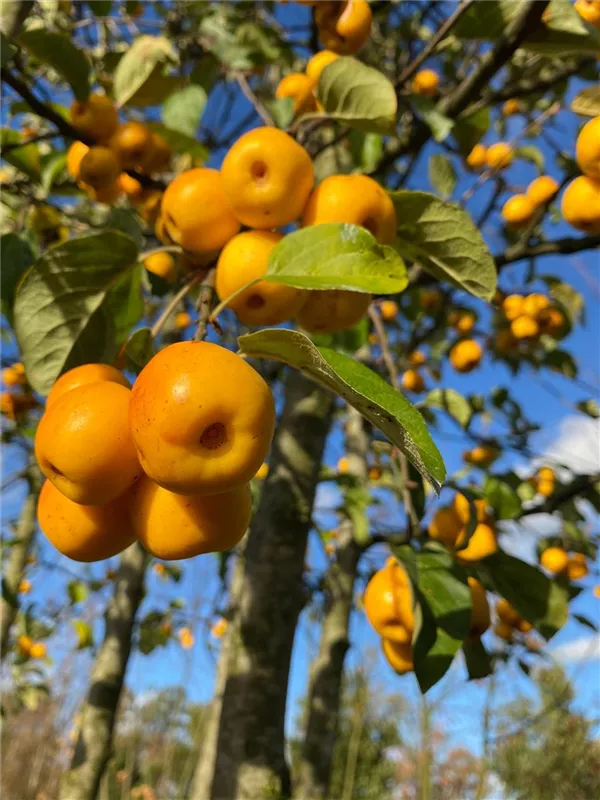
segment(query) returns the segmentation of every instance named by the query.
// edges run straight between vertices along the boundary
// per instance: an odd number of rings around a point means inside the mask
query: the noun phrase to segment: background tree
[[[593,736],[591,722],[573,708],[574,695],[572,686],[559,666],[537,670],[534,677],[539,693],[537,702],[524,697],[504,706],[499,715],[496,741],[492,754],[493,768],[510,792],[519,797],[524,795],[540,799],[553,797],[592,796],[597,793],[600,787],[598,780],[600,757],[598,742]]]

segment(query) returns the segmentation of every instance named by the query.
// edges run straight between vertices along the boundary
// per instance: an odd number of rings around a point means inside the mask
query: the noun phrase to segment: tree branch
[[[29,106],[36,114],[54,124],[58,131],[64,138],[76,141],[80,141],[90,146],[95,144],[94,139],[75,128],[50,106],[39,100],[27,86],[27,85],[7,69],[3,67],[0,71],[0,78],[15,91]],[[164,184],[134,170],[125,170],[127,174],[133,177],[145,188],[155,188],[164,189]],[[26,146],[26,142],[19,146]]]
[[[564,503],[580,495],[587,489],[600,479],[599,475],[578,475],[566,486],[561,488],[541,504],[523,510],[521,516],[526,516],[546,513],[551,514],[556,510]]]
[[[480,102],[474,105],[473,110],[481,105],[488,105],[507,100],[508,99],[521,97],[551,88],[561,81],[577,75],[586,67],[595,63],[595,58],[587,58],[580,61],[574,66],[564,67],[555,71],[551,76],[544,78],[530,79],[524,80],[515,85],[505,87],[499,90],[487,92]]]
[[[497,254],[494,258],[498,269],[512,263],[532,257],[561,254],[570,254],[600,248],[600,234],[582,237],[567,237],[530,246],[524,245],[518,245],[507,249],[505,253]]]
[[[530,0],[521,4],[522,8],[521,12],[510,24],[492,49],[485,53],[481,59],[478,67],[467,76],[455,90],[437,104],[437,110],[449,118],[456,118],[469,104],[473,98],[478,97],[494,76],[508,61],[522,43],[536,28],[547,5],[550,0]],[[420,121],[407,131],[383,158],[377,168],[370,173],[371,176],[381,176],[400,156],[413,152],[419,152],[429,139],[432,133],[424,122]]]
[[[430,57],[437,47],[439,43],[443,40],[456,23],[470,7],[475,0],[464,0],[448,18],[433,36],[427,45],[423,50],[401,73],[395,84],[395,88],[398,90],[412,77],[423,63]]]
[[[250,86],[245,76],[239,72],[235,72],[234,76],[244,95],[253,106],[256,112],[266,126],[273,126],[274,122],[270,114],[256,96]]]

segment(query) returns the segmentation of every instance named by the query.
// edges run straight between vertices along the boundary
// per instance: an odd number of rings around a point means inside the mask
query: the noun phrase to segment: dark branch
[[[95,144],[93,139],[75,128],[50,106],[39,100],[27,86],[27,85],[7,69],[3,67],[0,71],[0,78],[15,91],[29,106],[36,114],[52,123],[63,137],[69,140],[80,141],[90,146]],[[147,188],[165,188],[162,183],[153,179],[134,170],[126,170],[127,174],[135,178],[143,186]],[[28,143],[24,142],[22,146]]]
[[[499,254],[494,257],[498,269],[515,262],[525,259],[538,256],[561,254],[565,255],[600,248],[600,235],[583,237],[568,237],[552,241],[544,242],[532,246],[520,245],[507,249],[505,253]]]
[[[580,61],[574,66],[563,67],[558,69],[549,76],[545,78],[528,79],[511,86],[507,86],[495,92],[488,92],[482,101],[482,104],[492,104],[509,99],[521,97],[534,93],[540,92],[553,87],[559,82],[580,74],[581,70],[590,65],[595,63],[595,58],[587,58]]]
[[[559,489],[554,494],[541,504],[523,510],[521,516],[525,516],[543,513],[551,514],[556,510],[564,503],[582,494],[585,490],[590,488],[598,481],[600,476],[596,475],[578,475],[572,479],[570,484]]]
[[[430,57],[437,47],[440,42],[445,38],[452,28],[468,9],[473,4],[474,0],[464,0],[453,13],[448,18],[431,39],[427,45],[419,55],[403,70],[395,84],[397,90],[401,88],[416,72],[423,63]]]
[[[456,118],[473,100],[479,96],[495,75],[510,59],[512,55],[529,35],[537,28],[544,10],[548,4],[548,0],[531,0],[522,3],[522,11],[511,23],[492,49],[487,52],[481,59],[478,67],[469,74],[454,91],[438,103],[437,110],[451,118]],[[370,175],[381,176],[400,156],[410,153],[418,153],[430,138],[431,132],[426,124],[420,121],[411,128],[383,158],[376,170]]]

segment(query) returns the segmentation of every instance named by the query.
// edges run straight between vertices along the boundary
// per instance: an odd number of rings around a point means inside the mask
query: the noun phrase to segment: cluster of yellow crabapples
[[[149,553],[164,560],[187,558],[202,553],[228,549],[238,544],[249,524],[252,503],[249,483],[263,463],[273,435],[275,416],[274,400],[267,384],[247,362],[224,347],[204,342],[181,342],[165,347],[146,365],[131,388],[123,373],[108,365],[90,364],[72,369],[59,378],[52,389],[35,435],[35,455],[45,478],[38,504],[38,520],[41,530],[57,549],[76,561],[98,561],[116,554],[138,539]]]
[[[363,607],[369,623],[380,636],[384,656],[396,673],[403,674],[413,671],[413,649],[412,642],[415,626],[412,591],[409,578],[404,568],[394,557],[390,557],[383,568],[376,572],[367,585],[363,599]],[[491,614],[485,587],[475,578],[469,575],[468,580],[472,606],[468,640],[479,639],[491,625]],[[493,631],[501,638],[510,641],[515,630],[527,634],[533,626],[521,617],[504,598],[499,598],[496,607],[496,621]],[[506,627],[510,617],[510,627]]]
[[[600,233],[600,117],[594,117],[583,126],[576,141],[575,153],[577,164],[583,174],[569,182],[563,193],[561,203],[562,216],[571,226],[589,234]],[[530,183],[525,192],[512,195],[505,203],[502,209],[502,216],[509,229],[516,231],[530,226],[546,207],[559,191],[560,187],[556,180],[548,175],[541,175]],[[507,168],[514,159],[515,151],[509,143],[499,142],[487,147],[477,143],[466,159],[468,166],[474,170],[488,168],[497,171]],[[510,113],[515,113],[511,105]]]
[[[390,557],[383,568],[376,572],[368,584],[362,602],[367,619],[380,637],[385,658],[397,673],[402,674],[413,671],[413,655],[412,642],[415,626],[412,592],[408,576],[404,568],[394,557]],[[451,503],[437,509],[428,527],[429,538],[442,544],[452,552],[458,563],[468,566],[494,554],[498,548],[494,521],[485,499],[475,499],[473,503],[477,524],[466,546],[467,527],[471,514],[470,502],[465,495],[456,492]],[[561,547],[552,546],[545,548],[540,557],[541,566],[555,576],[572,581],[585,577],[588,573],[585,554],[580,552],[568,553]],[[505,598],[498,598],[495,608],[494,634],[508,643],[517,635],[530,633],[532,624],[521,617]],[[485,587],[475,578],[469,575],[468,582],[471,594],[472,609],[468,639],[480,638],[491,625],[491,616]],[[531,479],[537,493],[548,498],[555,491],[555,476],[551,467],[541,467]]]

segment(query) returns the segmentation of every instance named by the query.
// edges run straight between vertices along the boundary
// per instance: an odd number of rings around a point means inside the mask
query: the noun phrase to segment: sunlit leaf
[[[280,329],[266,329],[256,333],[240,337],[238,341],[241,350],[249,356],[259,358],[270,358],[284,362],[301,371],[317,383],[339,395],[386,435],[390,441],[402,450],[421,474],[439,491],[445,476],[445,469],[442,458],[429,433],[422,417],[406,398],[371,370],[349,357],[326,348],[317,348],[306,335],[296,331]]]

